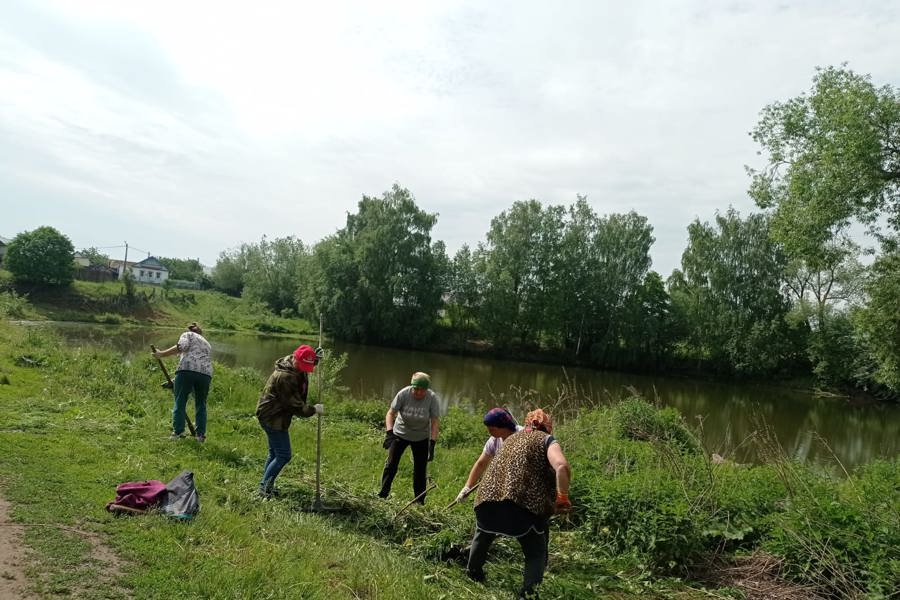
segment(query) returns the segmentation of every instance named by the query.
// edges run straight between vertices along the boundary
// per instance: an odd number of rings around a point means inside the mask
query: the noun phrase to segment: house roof
[[[4,245],[8,245],[11,241],[10,239],[0,236],[0,244]]]
[[[162,263],[153,256],[150,256],[133,265],[136,267],[154,270],[153,269],[167,272],[168,270]]]

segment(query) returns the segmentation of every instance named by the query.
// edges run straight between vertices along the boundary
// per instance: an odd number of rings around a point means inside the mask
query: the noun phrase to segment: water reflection
[[[833,465],[836,458],[848,468],[882,457],[895,457],[900,449],[900,405],[853,405],[840,400],[816,398],[807,393],[758,385],[740,385],[614,373],[510,361],[504,361],[335,343],[331,350],[348,354],[350,360],[341,380],[354,397],[379,397],[387,404],[397,389],[407,384],[410,373],[421,369],[431,374],[434,388],[441,396],[444,404],[459,404],[478,411],[503,402],[520,415],[522,407],[514,405],[511,387],[542,394],[544,399],[557,399],[561,386],[574,385],[599,403],[624,396],[633,388],[667,406],[676,407],[690,423],[700,427],[708,448],[741,463],[760,460],[758,445],[751,440],[763,428],[771,429],[786,454],[803,461]],[[175,343],[181,330],[168,328],[149,329],[57,323],[50,325],[74,345],[104,346],[127,355],[149,351],[149,344],[167,348]],[[216,361],[231,366],[248,366],[269,374],[275,359],[290,353],[298,343],[290,339],[207,331]]]

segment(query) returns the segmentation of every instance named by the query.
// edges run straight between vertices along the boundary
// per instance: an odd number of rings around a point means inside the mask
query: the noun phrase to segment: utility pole
[[[128,243],[129,242],[125,241],[125,256],[121,270],[119,275],[119,279],[123,279],[125,274],[125,271],[127,267],[128,247]]]

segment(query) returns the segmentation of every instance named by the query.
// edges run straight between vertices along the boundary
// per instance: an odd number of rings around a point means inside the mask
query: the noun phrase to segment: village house
[[[128,270],[136,282],[146,283],[161,284],[169,278],[169,270],[159,260],[152,256],[148,257],[138,262],[126,262],[119,260],[111,260],[109,266],[117,271],[120,277],[124,269]]]
[[[136,282],[161,284],[167,280],[169,275],[168,269],[159,260],[152,256],[148,257],[137,263],[131,266],[131,274]]]

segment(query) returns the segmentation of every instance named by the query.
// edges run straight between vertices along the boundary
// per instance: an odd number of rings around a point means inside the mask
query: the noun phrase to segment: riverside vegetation
[[[15,285],[7,271],[0,270],[0,314],[7,318],[21,320],[47,320],[97,323],[101,324],[182,327],[188,322],[197,321],[218,330],[256,332],[270,335],[291,334],[295,337],[315,334],[317,329],[304,319],[280,317],[272,313],[265,304],[234,297],[211,290],[173,290],[131,281],[102,283],[75,281],[67,286]]]
[[[106,350],[64,349],[53,334],[2,320],[0,326],[0,480],[13,519],[25,526],[33,591],[45,597],[246,598],[508,598],[519,583],[521,562],[516,544],[499,543],[488,565],[486,586],[467,580],[459,559],[474,527],[470,502],[447,510],[486,436],[479,416],[456,406],[444,417],[432,474],[437,485],[425,507],[406,508],[409,470],[401,470],[391,500],[373,498],[384,455],[380,450],[385,400],[351,398],[336,386],[344,356],[323,362],[323,392],[314,387],[310,396],[328,407],[322,423],[322,475],[324,502],[341,510],[335,514],[309,513],[315,486],[315,420],[301,420],[291,429],[296,456],[284,473],[280,497],[263,502],[253,497],[266,444],[253,415],[263,377],[253,369],[218,366],[210,398],[210,435],[207,444],[168,441],[170,394],[159,387],[162,376],[150,355],[132,362]],[[545,598],[645,597],[674,598],[893,598],[900,587],[900,460],[875,461],[839,480],[787,460],[761,426],[757,441],[770,452],[768,465],[713,464],[702,445],[702,433],[687,427],[677,412],[636,397],[611,405],[564,387],[555,398],[531,398],[553,412],[557,403],[571,407],[556,432],[573,467],[573,514],[552,524],[550,564],[542,591]],[[194,471],[203,511],[192,523],[173,522],[159,516],[117,519],[102,509],[119,482],[144,479],[169,479],[185,468]],[[5,291],[1,310],[35,314],[35,306]],[[94,546],[98,539],[120,558],[114,569],[104,569]]]

